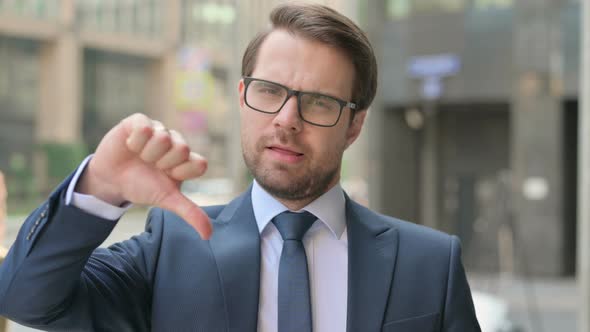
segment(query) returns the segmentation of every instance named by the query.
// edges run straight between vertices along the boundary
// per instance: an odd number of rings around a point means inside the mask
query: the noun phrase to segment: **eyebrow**
[[[294,89],[285,84],[268,79],[259,77],[252,77],[252,78],[280,85],[289,89],[307,93],[318,94],[326,96],[340,100],[347,102],[353,102],[349,99],[340,97],[333,94],[324,90],[304,90]]]
[[[308,93],[317,94],[321,95],[326,96],[340,100],[347,101],[345,98],[339,97],[334,94],[327,92],[323,90],[303,90],[293,89],[281,83],[278,83],[290,89],[302,92]]]

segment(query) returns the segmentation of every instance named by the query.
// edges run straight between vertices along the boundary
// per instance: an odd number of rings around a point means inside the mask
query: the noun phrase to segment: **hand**
[[[166,130],[160,122],[152,120],[143,114],[134,114],[124,119],[104,136],[76,187],[77,192],[92,195],[113,205],[119,206],[125,202],[137,204],[157,206],[171,211],[179,215],[197,231],[204,240],[211,236],[211,225],[206,214],[199,207],[180,192],[180,186],[183,181],[201,176],[206,170],[207,162],[203,157],[191,151],[181,135],[173,130]]]

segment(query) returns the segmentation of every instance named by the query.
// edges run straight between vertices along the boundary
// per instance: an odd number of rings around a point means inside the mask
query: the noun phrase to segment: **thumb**
[[[176,192],[166,197],[159,205],[160,207],[175,213],[183,219],[197,231],[203,239],[207,240],[211,237],[212,229],[211,224],[207,215],[203,210],[192,201],[190,200],[179,191]]]

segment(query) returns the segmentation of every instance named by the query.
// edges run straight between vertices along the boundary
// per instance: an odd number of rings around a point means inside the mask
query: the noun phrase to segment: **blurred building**
[[[320,0],[368,26],[380,59],[380,96],[369,118],[375,119],[345,155],[343,171],[347,189],[366,195],[366,180],[371,181],[371,205],[386,213],[457,234],[463,239],[465,263],[472,270],[486,271],[511,270],[547,275],[572,275],[575,264],[577,130],[580,0],[381,0],[375,1]],[[239,191],[247,179],[240,152],[236,85],[239,78],[241,53],[254,33],[267,24],[269,9],[281,0],[0,0],[0,166],[14,184],[12,197],[49,189],[94,149],[105,132],[129,113],[144,112],[183,132],[195,150],[210,158],[209,177],[231,178]]]
[[[463,239],[464,258],[469,269],[483,271],[513,271],[543,275],[570,275],[574,272],[576,248],[577,129],[580,0],[385,0],[381,3],[387,15],[382,24],[380,60],[381,120],[371,131],[384,133],[379,138],[386,142],[379,150],[383,166],[372,183],[375,187],[372,203],[388,214],[423,223],[458,235]]]
[[[238,1],[231,0],[0,0],[0,169],[4,169],[13,184],[11,197],[26,197],[40,190],[45,193],[74,168],[82,157],[94,149],[106,131],[127,115],[137,112],[145,113],[182,132],[193,148],[209,158],[210,164],[207,176],[232,178],[236,183],[236,190],[240,190],[247,178],[240,151],[237,103],[237,82],[240,77],[241,55],[247,43],[259,29],[268,24],[268,12],[279,0]],[[319,1],[348,12],[353,6],[350,0]]]

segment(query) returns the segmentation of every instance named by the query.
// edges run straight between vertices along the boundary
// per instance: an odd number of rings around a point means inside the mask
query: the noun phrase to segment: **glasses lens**
[[[320,125],[329,126],[334,125],[339,118],[341,107],[337,100],[328,96],[316,94],[302,93],[300,97],[301,103],[301,115],[306,121]]]
[[[248,106],[259,111],[270,113],[278,112],[286,99],[289,92],[282,86],[269,82],[257,80],[251,80],[246,91],[245,101]]]

